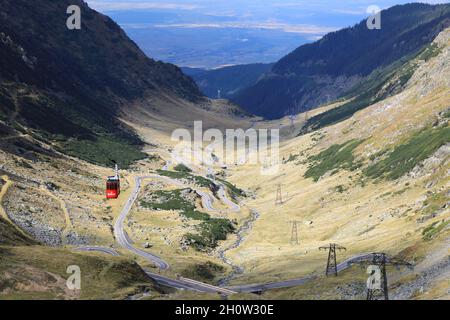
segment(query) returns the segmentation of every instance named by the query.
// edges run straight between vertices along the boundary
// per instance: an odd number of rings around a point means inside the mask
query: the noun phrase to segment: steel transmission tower
[[[299,245],[298,234],[298,225],[299,221],[293,220],[295,221],[290,221],[291,225],[292,223],[291,238],[291,244]]]
[[[289,117],[290,123],[290,127],[291,131],[294,131],[295,129],[295,121],[297,118],[297,114],[299,113],[300,107],[299,103],[297,100],[294,102],[294,106],[290,108],[290,113],[288,119]]]
[[[283,204],[282,193],[282,188],[281,190],[282,185],[280,184],[277,185],[277,190],[275,204],[277,205],[281,205]]]
[[[336,250],[346,250],[346,248],[337,244],[333,243],[332,242],[329,246],[321,247],[320,246],[319,250],[327,250],[329,251],[326,272],[326,276],[332,275],[336,276],[338,275],[336,254]]]
[[[295,128],[295,124],[296,116],[295,114],[291,114],[290,116],[289,114],[290,126],[291,130],[293,131]]]
[[[372,285],[367,287],[367,300],[380,300],[379,297],[385,300],[389,300],[388,288],[386,268],[386,265],[391,265],[396,267],[405,266],[409,268],[414,267],[409,263],[398,259],[390,258],[384,253],[372,253],[372,258],[370,262],[370,265],[378,267],[380,280],[380,284],[377,288],[373,286],[374,283],[372,279],[370,279]],[[372,270],[371,278],[375,274],[375,270]]]

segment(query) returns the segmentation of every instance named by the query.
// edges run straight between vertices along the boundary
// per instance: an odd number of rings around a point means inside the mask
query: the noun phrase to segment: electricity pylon
[[[405,266],[409,268],[413,268],[412,264],[402,260],[388,257],[385,253],[372,253],[372,258],[370,262],[368,262],[370,266],[374,266],[377,268],[372,268],[371,272],[370,277],[367,284],[367,300],[380,300],[379,297],[385,300],[389,300],[388,286],[386,269],[386,265],[391,265],[397,268],[401,266]]]
[[[346,250],[346,248],[338,244],[332,243],[328,246],[320,247],[319,250],[327,250],[329,251],[327,265],[326,272],[326,276],[332,275],[337,276],[338,274],[336,256],[336,250]]]
[[[291,237],[291,244],[299,245],[298,234],[298,225],[299,221],[295,220],[289,222],[292,224]]]
[[[283,203],[282,195],[282,191],[281,189],[282,185],[280,184],[277,185],[277,190],[275,204],[278,205],[282,205]]]
[[[295,121],[297,118],[297,114],[298,114],[300,109],[301,109],[298,101],[297,99],[294,103],[294,104],[290,109],[290,113],[288,119],[289,117],[290,123],[290,127],[291,131],[294,131],[295,129]]]
[[[297,117],[295,114],[291,114],[290,116],[289,114],[290,126],[291,130],[293,131],[295,128],[295,121]]]

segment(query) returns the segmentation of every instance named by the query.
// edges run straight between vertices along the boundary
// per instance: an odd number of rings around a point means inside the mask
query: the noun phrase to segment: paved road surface
[[[81,247],[75,248],[76,251],[95,252],[99,252],[115,256],[119,256],[119,253],[113,249],[112,248],[95,246],[84,246],[86,247]]]
[[[174,279],[169,278],[164,276],[146,271],[147,275],[149,276],[160,284],[163,285],[175,288],[180,289],[195,291],[207,293],[212,293],[223,294],[227,295],[237,293],[229,289],[223,288],[218,287],[200,282],[194,280],[181,277]]]
[[[269,290],[283,288],[287,288],[302,285],[316,278],[316,276],[308,276],[302,278],[283,281],[263,284],[256,284],[237,286],[232,286],[228,288],[241,293],[250,293],[263,292]]]
[[[225,190],[225,187],[219,182],[215,181],[213,182],[219,185],[219,189],[217,193],[221,201],[226,204],[229,208],[229,211],[236,212],[240,211],[241,209],[241,207],[240,206],[229,199]]]

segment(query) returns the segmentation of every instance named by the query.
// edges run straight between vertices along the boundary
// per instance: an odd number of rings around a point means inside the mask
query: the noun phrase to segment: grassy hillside
[[[65,249],[54,249],[38,245],[36,241],[26,237],[13,226],[0,217],[0,300],[7,299],[123,299],[130,295],[139,293],[147,290],[158,296],[161,290],[151,281],[137,264],[121,258],[110,257],[100,254],[77,254]],[[66,287],[66,279],[71,275],[66,273],[67,267],[71,265],[76,265],[80,267],[81,273],[81,290],[71,291]]]
[[[311,156],[309,160],[312,164],[305,173],[305,178],[312,178],[317,182],[325,173],[330,172],[332,174],[336,173],[341,169],[356,170],[360,164],[355,163],[355,159],[352,151],[359,146],[363,141],[353,140],[341,145],[334,145],[315,156]]]
[[[191,220],[200,221],[200,222],[196,227],[196,233],[189,233],[184,236],[192,246],[198,250],[203,251],[207,251],[216,248],[219,240],[226,240],[228,234],[233,232],[235,229],[231,221],[227,219],[222,219],[212,218],[209,214],[197,211],[194,204],[187,200],[181,195],[184,190],[176,190],[168,191],[161,190],[153,192],[152,196],[157,202],[141,201],[140,205],[145,208],[152,210],[174,210],[179,211],[179,214]]]
[[[399,145],[380,160],[371,165],[365,170],[365,174],[374,178],[380,178],[384,177],[393,180],[397,179],[409,172],[420,163],[430,157],[442,146],[450,143],[450,128],[447,123],[446,127],[429,128],[415,134],[404,143]]]
[[[366,79],[357,85],[348,92],[345,97],[349,102],[330,110],[310,118],[302,129],[301,134],[322,128],[344,120],[350,117],[355,113],[377,102],[381,101],[402,91],[416,70],[419,61],[425,61],[439,54],[439,50],[434,44],[430,44],[419,52],[408,56],[400,60],[385,68],[375,71]]]
[[[0,217],[0,246],[6,246],[19,245],[23,246],[30,245],[35,245],[39,243],[31,239],[20,232],[13,226],[7,221]]]
[[[8,247],[0,246],[0,254],[2,258],[0,262],[0,299],[84,299],[124,299],[131,295],[137,294],[146,291],[155,296],[159,295],[161,291],[157,285],[151,280],[146,275],[136,263],[119,258],[93,254],[78,254],[62,249],[53,249],[39,246],[25,247]],[[72,265],[80,266],[81,275],[81,290],[69,290],[66,285],[66,280],[71,275],[67,273],[67,267]]]

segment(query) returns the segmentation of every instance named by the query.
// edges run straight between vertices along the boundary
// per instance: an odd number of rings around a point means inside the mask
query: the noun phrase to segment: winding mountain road
[[[152,263],[160,269],[165,270],[169,268],[169,264],[159,257],[155,255],[139,249],[133,246],[126,234],[124,227],[124,223],[130,211],[138,196],[142,186],[142,181],[148,179],[159,179],[180,187],[187,187],[185,184],[177,180],[167,177],[154,174],[135,177],[135,185],[130,196],[116,221],[114,228],[114,234],[117,241],[122,247]],[[202,205],[206,210],[213,211],[221,211],[213,207],[213,198],[209,193],[199,190],[195,190],[202,197]],[[222,185],[219,197],[226,199],[231,202],[227,197]],[[238,205],[234,204],[234,206],[231,210],[241,209]]]
[[[142,177],[135,177],[135,186],[132,191],[130,196],[122,210],[115,224],[114,229],[114,234],[117,241],[122,247],[135,254],[154,264],[159,268],[163,270],[169,269],[169,264],[159,257],[155,255],[139,249],[133,246],[128,238],[124,229],[124,223],[133,205],[137,198],[141,188],[142,180],[149,178],[149,177],[144,176]]]

